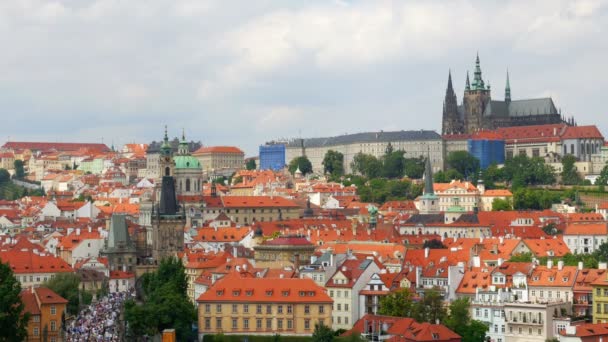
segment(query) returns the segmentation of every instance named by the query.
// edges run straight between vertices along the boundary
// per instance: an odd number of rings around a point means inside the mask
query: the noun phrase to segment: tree
[[[26,328],[29,320],[29,313],[24,312],[25,308],[20,296],[21,288],[19,281],[15,277],[9,264],[0,263],[0,341],[21,341],[25,340],[27,336],[27,332]]]
[[[476,320],[472,320],[468,326],[464,330],[461,335],[463,342],[482,342],[486,341],[486,333],[489,329],[489,327],[486,323]]]
[[[404,161],[404,172],[407,177],[414,179],[421,179],[424,173],[425,166],[425,162],[424,158],[406,158]]]
[[[404,174],[405,166],[405,160],[403,151],[393,151],[384,155],[382,159],[382,175],[387,178],[402,178]]]
[[[448,183],[452,181],[453,180],[462,179],[464,178],[462,174],[460,174],[457,170],[453,169],[447,169],[447,170],[434,173],[433,176],[434,182],[439,183]]]
[[[509,199],[505,199],[495,198],[492,203],[492,211],[509,211],[513,210],[511,202]]]
[[[448,167],[457,170],[460,174],[464,175],[465,179],[476,181],[476,178],[479,171],[480,165],[479,160],[472,155],[466,151],[457,151],[451,152],[448,156],[447,161]]]
[[[423,248],[438,249],[444,249],[448,248],[439,240],[437,239],[432,239],[424,242],[423,247]]]
[[[556,235],[562,233],[559,229],[558,231],[556,224],[553,222],[551,222],[547,224],[541,229],[548,235]]]
[[[525,253],[521,253],[513,255],[509,260],[511,262],[531,262],[532,260],[533,255],[529,252]]]
[[[327,326],[322,323],[318,324],[315,324],[314,333],[313,331],[312,337],[312,341],[317,342],[329,342],[333,341],[334,337],[333,331]]]
[[[562,173],[561,171],[562,184],[567,185],[573,185],[581,183],[581,178],[578,173],[575,166],[576,161],[576,157],[570,154],[566,154],[562,159]]]
[[[483,342],[484,340],[486,331],[488,331],[488,326],[482,322],[474,320],[471,320],[470,313],[470,303],[468,298],[461,298],[453,301],[450,305],[450,312],[445,322],[446,326],[462,337],[462,341],[467,342]]]
[[[288,169],[291,174],[294,174],[297,169],[299,168],[303,175],[305,175],[312,172],[312,165],[309,159],[305,156],[301,156],[293,159],[289,164]]]
[[[382,162],[372,155],[366,154],[360,152],[355,155],[351,164],[351,168],[355,173],[359,173],[368,178],[376,178],[380,176],[382,172],[383,167]]]
[[[505,165],[501,171],[504,180],[511,182],[513,190],[524,187],[528,185],[551,184],[555,183],[555,177],[554,170],[550,165],[546,165],[543,159],[538,157],[529,158],[525,155],[518,155],[505,161]]]
[[[498,168],[497,164],[493,163],[486,168],[482,173],[482,178],[484,185],[486,189],[495,189],[495,183],[503,180],[502,169]]]
[[[25,175],[24,169],[24,165],[23,161],[19,159],[15,159],[14,164],[15,173],[14,177],[17,179],[23,179]]]
[[[10,174],[6,169],[2,168],[0,168],[0,184],[5,183],[9,181],[10,181]]]
[[[328,150],[323,159],[322,164],[324,168],[324,173],[329,174],[334,177],[339,177],[344,175],[344,155],[337,151],[332,150]]]
[[[413,295],[411,291],[407,288],[402,288],[389,294],[380,298],[378,314],[383,315],[401,317],[411,317],[414,311],[414,306]]]
[[[608,162],[602,169],[598,177],[595,182],[596,185],[603,186],[608,185]]]
[[[164,258],[156,272],[146,274],[141,278],[144,300],[141,306],[132,301],[125,302],[125,318],[129,325],[129,333],[135,337],[144,336],[150,336],[168,328],[176,329],[177,340],[187,340],[192,337],[191,325],[196,319],[196,311],[187,295],[187,280],[184,267],[180,260],[173,258]]]
[[[248,159],[246,163],[246,169],[249,170],[255,170],[257,167],[255,159],[251,158],[252,159]]]
[[[446,310],[443,304],[443,299],[440,293],[436,289],[431,289],[425,293],[422,299],[416,305],[414,310],[413,317],[416,321],[421,322],[428,322],[433,324],[438,321],[442,322],[446,316]]]

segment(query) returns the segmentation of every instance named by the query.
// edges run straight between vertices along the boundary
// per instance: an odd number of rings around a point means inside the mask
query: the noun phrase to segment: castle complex
[[[515,100],[511,100],[511,91],[508,72],[506,82],[504,100],[492,100],[490,85],[484,82],[480,65],[479,56],[476,57],[475,69],[472,83],[470,82],[468,72],[462,104],[458,105],[457,98],[452,85],[451,72],[448,78],[448,83],[443,106],[442,134],[468,134],[487,129],[495,129],[500,127],[523,126],[565,123],[573,125],[573,120],[565,121],[553,102],[552,98],[546,98]]]

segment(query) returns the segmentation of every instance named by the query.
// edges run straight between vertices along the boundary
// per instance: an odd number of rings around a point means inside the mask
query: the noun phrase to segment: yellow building
[[[293,201],[283,197],[277,196],[222,196],[220,201],[215,203],[207,203],[207,206],[202,210],[206,219],[214,219],[220,212],[224,212],[232,221],[240,225],[247,225],[256,222],[267,222],[280,220],[295,219],[300,218],[300,207]]]
[[[254,247],[255,255],[255,263],[256,267],[283,268],[289,266],[295,267],[310,264],[311,257],[314,253],[316,248],[306,237],[300,236],[282,236],[264,242]]]
[[[315,324],[323,324],[331,328],[332,307],[333,301],[327,294],[324,288],[314,283],[313,279],[285,278],[243,278],[238,274],[231,274],[220,279],[207,291],[198,298],[198,323],[199,331],[202,335],[221,333],[225,334],[260,335],[268,334],[297,335],[309,335],[313,333]]]
[[[591,283],[592,288],[593,304],[593,319],[592,323],[608,323],[608,277],[604,276],[605,277],[599,277],[596,281]]]
[[[226,172],[229,174],[238,170],[243,169],[244,165],[244,152],[237,147],[229,146],[210,146],[206,147],[202,147],[191,154],[199,160],[205,173],[215,173],[222,174]]]
[[[46,341],[53,342],[63,341],[61,333],[62,315],[65,312],[68,301],[51,290],[44,287],[32,288],[21,291],[20,296],[24,304],[25,309],[30,315],[27,327],[28,336],[26,341],[43,341],[44,330],[46,331],[47,337]]]

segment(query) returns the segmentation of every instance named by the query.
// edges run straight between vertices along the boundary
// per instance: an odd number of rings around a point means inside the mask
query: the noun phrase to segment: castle
[[[477,54],[473,82],[470,83],[468,71],[462,104],[458,105],[457,98],[452,85],[451,71],[448,77],[448,83],[443,106],[442,134],[468,134],[487,129],[491,130],[501,127],[521,126],[566,123],[575,126],[574,119],[565,120],[557,109],[551,98],[526,99],[522,100],[511,100],[511,91],[508,72],[507,73],[504,100],[492,100],[490,85],[484,82],[480,65],[479,57]]]

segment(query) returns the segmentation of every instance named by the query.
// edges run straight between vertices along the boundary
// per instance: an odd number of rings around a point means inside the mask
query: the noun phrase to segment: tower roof
[[[128,228],[126,220],[126,214],[112,214],[110,221],[110,228],[107,245],[107,249],[127,248],[132,247],[131,240],[128,232]]]
[[[470,88],[469,71],[467,70],[466,78],[465,89],[467,91],[471,90],[470,89]]]
[[[477,54],[476,58],[474,76],[473,86],[473,90],[485,90],[485,87],[484,82],[482,78],[482,72],[480,66],[480,64],[479,55]]]
[[[425,164],[425,169],[424,174],[425,182],[424,195],[426,196],[430,196],[434,195],[432,169],[430,161],[430,156],[427,156]]]
[[[505,94],[505,101],[511,101],[511,90],[510,88],[509,73],[507,69],[506,79]]]

